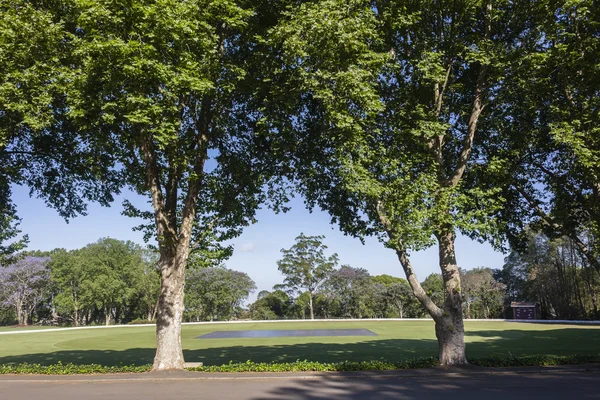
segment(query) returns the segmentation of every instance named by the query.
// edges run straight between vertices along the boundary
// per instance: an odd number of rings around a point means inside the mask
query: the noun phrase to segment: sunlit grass
[[[184,325],[182,336],[186,361],[201,361],[208,365],[251,360],[257,362],[286,362],[300,360],[327,362],[383,360],[392,362],[419,357],[437,356],[437,344],[432,321],[377,321],[363,320],[349,322],[305,322]],[[155,346],[155,328],[151,326],[141,327],[119,327],[104,329],[88,329],[0,335],[0,363],[16,363],[25,362],[47,364],[59,362],[94,363],[106,365],[133,364],[140,365],[152,362]],[[466,322],[467,353],[469,357],[508,356],[520,356],[538,354],[561,355],[581,355],[600,354],[600,326],[533,324],[502,322]],[[212,331],[266,329],[342,329],[364,328],[375,332],[379,336],[347,337],[299,337],[232,339],[195,339]]]

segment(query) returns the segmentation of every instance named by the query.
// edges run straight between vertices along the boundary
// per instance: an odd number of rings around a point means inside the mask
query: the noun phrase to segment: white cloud
[[[244,243],[239,247],[239,251],[244,252],[252,252],[254,251],[256,246],[255,245],[254,243]]]

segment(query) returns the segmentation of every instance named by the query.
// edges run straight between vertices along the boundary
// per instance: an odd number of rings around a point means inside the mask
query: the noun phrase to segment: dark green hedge
[[[326,363],[307,361],[298,361],[286,363],[257,363],[250,361],[243,363],[233,363],[217,366],[204,366],[187,369],[191,371],[204,372],[298,372],[321,371],[326,372],[341,371],[383,371],[428,368],[439,366],[438,359],[432,357],[415,359],[396,363],[381,361]],[[11,365],[0,365],[0,374],[37,374],[60,375],[87,374],[122,373],[136,373],[147,372],[151,370],[151,365],[133,366],[103,366],[95,364],[84,365],[68,364],[59,363],[48,366],[27,363]],[[469,361],[471,365],[486,367],[555,366],[575,364],[600,363],[600,355],[581,356],[577,355],[567,356],[534,355],[530,356],[504,358],[494,357],[471,359]]]

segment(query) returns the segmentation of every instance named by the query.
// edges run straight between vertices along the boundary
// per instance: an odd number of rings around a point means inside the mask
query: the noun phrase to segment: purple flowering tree
[[[50,260],[48,257],[39,257],[27,256],[6,267],[0,267],[0,305],[7,307],[12,307],[16,312],[19,325],[27,325],[29,318],[36,306],[42,298],[50,282],[50,272],[47,266]]]

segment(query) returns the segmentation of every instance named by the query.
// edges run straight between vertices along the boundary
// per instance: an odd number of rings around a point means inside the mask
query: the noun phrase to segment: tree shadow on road
[[[367,399],[387,400],[410,399],[481,399],[492,400],[549,398],[556,399],[597,399],[600,385],[598,372],[582,373],[571,373],[549,372],[528,374],[520,373],[505,373],[500,375],[457,373],[450,375],[439,375],[431,370],[421,370],[403,374],[386,374],[382,377],[354,374],[340,377],[332,376],[325,376],[319,379],[291,379],[259,395],[252,397],[253,400],[292,399],[302,400]]]

